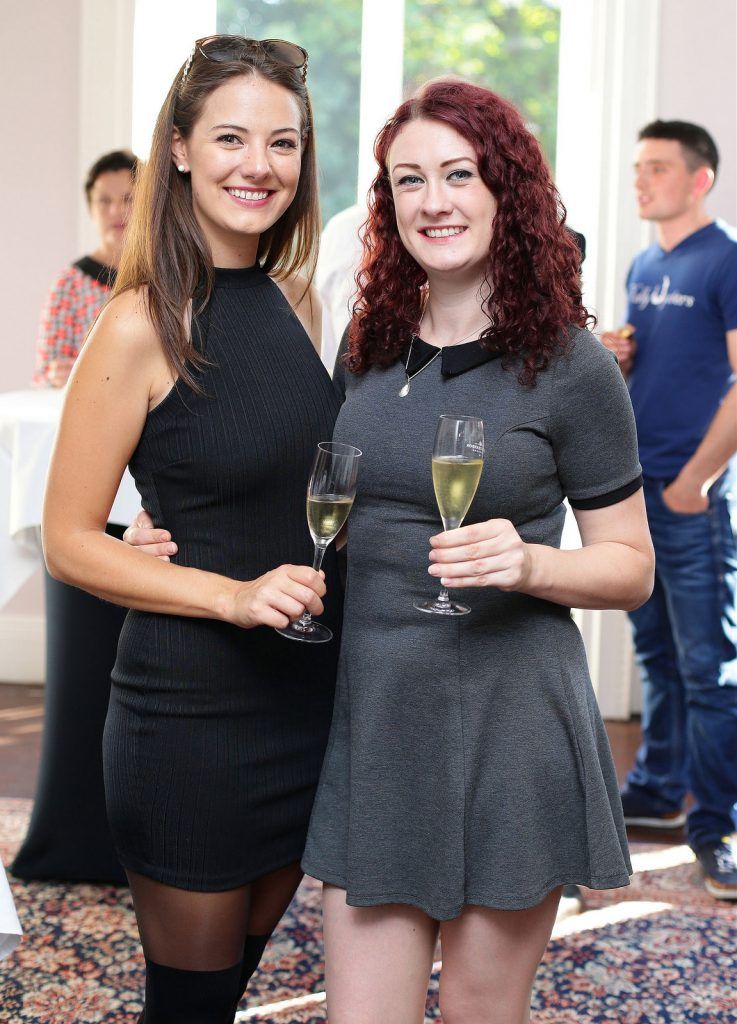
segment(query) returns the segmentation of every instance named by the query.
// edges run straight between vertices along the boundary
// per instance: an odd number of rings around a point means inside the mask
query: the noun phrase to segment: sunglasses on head
[[[208,60],[219,62],[237,61],[255,53],[262,55],[274,63],[301,71],[302,83],[306,82],[308,61],[308,52],[297,44],[281,39],[271,39],[259,40],[230,35],[215,35],[195,41],[184,68],[181,81],[183,85],[194,61],[198,54]]]

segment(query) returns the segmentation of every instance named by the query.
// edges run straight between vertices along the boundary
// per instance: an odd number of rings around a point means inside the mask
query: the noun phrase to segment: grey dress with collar
[[[474,342],[448,349],[430,363],[434,348],[416,340],[410,374],[423,365],[405,399],[397,396],[406,379],[403,362],[359,376],[339,372],[346,394],[333,437],[363,449],[358,491],[350,519],[344,628],[333,722],[302,864],[308,874],[345,889],[350,906],[410,903],[439,921],[456,917],[467,904],[504,909],[530,908],[562,882],[605,888],[627,885],[631,868],[612,757],[590,680],[582,639],[568,608],[534,597],[489,588],[460,591],[473,610],[467,616],[447,619],[415,611],[413,601],[435,595],[439,580],[428,575],[429,537],[441,529],[431,478],[431,450],[440,413],[480,416],[484,422],[487,459],[467,523],[509,518],[525,541],[559,547],[565,513],[563,499],[580,508],[604,507],[622,500],[641,487],[635,428],[626,386],[610,353],[587,331],[573,330],[569,353],[554,360],[532,388],[520,384],[515,371]]]

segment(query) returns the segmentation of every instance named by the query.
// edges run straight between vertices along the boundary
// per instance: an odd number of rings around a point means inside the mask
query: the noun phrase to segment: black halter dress
[[[333,548],[324,559],[328,591],[323,619],[336,633],[332,643],[313,645],[289,641],[268,628],[243,629],[219,621],[131,611],[122,629],[104,738],[104,763],[108,813],[118,853],[124,867],[165,883],[190,890],[215,891],[238,887],[300,858],[330,724],[340,632],[341,595]],[[312,564],[312,545],[305,519],[305,492],[316,443],[330,439],[340,402],[316,352],[278,287],[257,267],[244,270],[217,270],[213,296],[193,331],[208,362],[198,378],[204,392],[199,395],[180,382],[149,415],[130,467],[145,506],[158,526],[167,526],[178,545],[177,563],[248,581],[283,563]]]

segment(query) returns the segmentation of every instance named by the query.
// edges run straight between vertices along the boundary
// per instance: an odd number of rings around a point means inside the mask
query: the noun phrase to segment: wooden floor
[[[37,777],[43,722],[43,686],[0,684],[0,797],[33,797]],[[631,765],[640,740],[640,720],[634,719],[628,722],[607,722],[606,726],[620,783],[624,778]],[[670,842],[682,840],[685,836],[677,830],[661,831],[632,829],[631,838]]]
[[[0,797],[33,797],[36,782],[43,724],[43,686],[0,684]]]

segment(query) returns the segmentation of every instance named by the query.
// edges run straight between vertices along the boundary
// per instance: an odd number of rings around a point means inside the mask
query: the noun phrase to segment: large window
[[[498,92],[517,106],[540,141],[551,166],[555,167],[558,65],[560,22],[559,3],[548,0],[405,0],[405,19],[404,91],[407,95],[429,78],[452,73]]]
[[[313,104],[321,187],[321,203],[324,220],[356,201],[358,158],[360,59],[362,0],[217,0],[217,32],[241,34],[254,38],[284,38],[301,44],[309,53],[308,84]]]
[[[429,78],[453,73],[496,90],[515,104],[540,140],[551,166],[555,165],[560,4],[554,0],[365,0],[269,0],[217,0],[217,31],[259,38],[280,37],[300,43],[310,54],[308,82],[314,107],[324,220],[356,202],[360,147],[361,159],[362,195],[372,177],[372,139],[386,116],[406,96]],[[364,110],[360,110],[362,77]],[[399,44],[403,29],[404,47]]]

